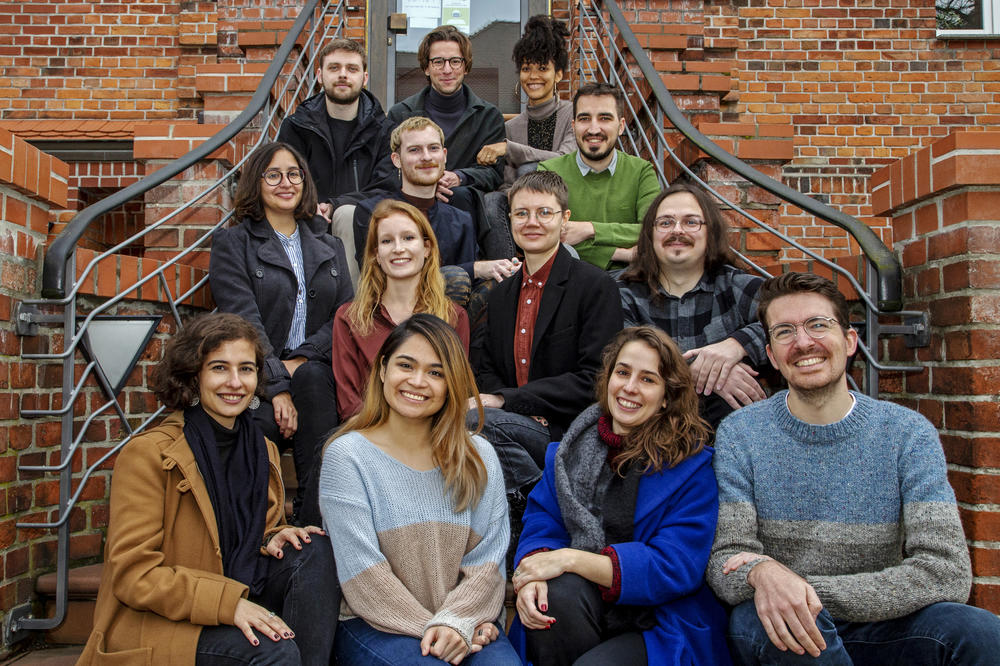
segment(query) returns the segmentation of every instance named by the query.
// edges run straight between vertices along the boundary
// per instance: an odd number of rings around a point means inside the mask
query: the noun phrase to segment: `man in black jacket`
[[[363,87],[368,82],[367,63],[364,48],[355,41],[337,38],[320,51],[316,76],[324,91],[304,101],[281,125],[277,139],[297,149],[305,158],[317,189],[321,213],[328,218],[334,217],[332,233],[341,238],[347,248],[354,247],[351,215],[333,217],[333,211],[343,205],[356,203],[371,196],[380,189],[393,186],[395,170],[390,159],[389,137],[393,124],[388,121],[377,98]],[[358,268],[349,252],[348,268],[353,282],[357,281]]]
[[[481,194],[496,190],[502,182],[503,159],[492,165],[479,165],[476,158],[482,146],[506,140],[503,116],[495,106],[475,95],[463,81],[472,66],[471,42],[468,37],[451,25],[435,28],[424,37],[417,51],[418,62],[428,79],[429,85],[416,94],[396,104],[389,111],[388,116],[393,127],[412,116],[428,117],[444,130],[447,153],[446,170],[438,182],[437,195],[439,199],[479,217],[479,200]]]

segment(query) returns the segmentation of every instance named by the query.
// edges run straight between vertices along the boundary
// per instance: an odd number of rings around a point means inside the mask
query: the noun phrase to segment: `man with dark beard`
[[[605,270],[630,262],[639,233],[639,223],[660,188],[653,164],[615,149],[618,138],[624,131],[624,100],[620,90],[608,84],[592,83],[580,87],[573,99],[573,126],[578,150],[541,163],[538,170],[556,172],[563,178],[569,190],[569,204],[574,219],[567,223],[563,241],[575,247],[581,259]]]
[[[304,156],[318,191],[319,211],[329,219],[335,209],[346,204],[354,204],[393,184],[394,169],[390,160],[389,137],[392,128],[377,97],[363,88],[368,82],[367,61],[363,46],[349,39],[335,39],[320,50],[316,78],[324,91],[307,99],[282,122],[277,139],[292,146]],[[346,214],[333,219],[332,233],[341,238],[347,248],[353,247],[351,208],[345,208]],[[348,251],[348,266],[352,280],[356,284],[358,271],[356,263]]]
[[[728,230],[719,208],[705,192],[689,183],[676,182],[653,200],[642,222],[635,254],[629,267],[618,278],[626,326],[651,325],[663,330],[674,339],[689,361],[696,389],[701,399],[701,415],[714,427],[733,410],[766,397],[755,378],[758,373],[754,368],[767,365],[766,334],[757,318],[757,293],[763,278],[747,274],[735,266],[739,263],[728,242]]]

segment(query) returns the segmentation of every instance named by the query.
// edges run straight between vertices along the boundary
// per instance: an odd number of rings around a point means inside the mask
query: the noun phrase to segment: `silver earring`
[[[261,403],[259,397],[256,395],[254,395],[248,405],[249,409],[254,410],[258,409]]]
[[[194,407],[200,404],[200,397],[196,395],[190,402],[190,406]]]

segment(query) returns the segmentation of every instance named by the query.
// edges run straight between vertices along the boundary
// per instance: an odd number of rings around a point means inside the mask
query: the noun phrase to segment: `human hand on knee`
[[[547,628],[557,620],[553,617],[543,614],[548,611],[547,593],[548,589],[546,581],[535,581],[524,586],[518,591],[516,603],[516,607],[523,626],[528,629],[538,630]]]
[[[266,550],[269,555],[278,559],[283,558],[283,547],[289,543],[297,550],[302,550],[302,542],[309,543],[311,542],[310,534],[316,534],[325,535],[325,532],[320,528],[315,526],[297,527],[290,526],[283,529],[272,536],[268,541],[266,546]]]
[[[472,647],[469,652],[478,652],[484,647],[498,638],[499,634],[499,629],[494,623],[486,621],[477,626],[473,633]]]
[[[452,664],[459,664],[470,650],[461,635],[449,626],[437,625],[427,628],[421,641],[421,654],[425,656],[432,655]]]
[[[275,642],[280,640],[293,638],[294,634],[284,621],[274,613],[263,607],[246,599],[240,599],[237,603],[232,624],[242,631],[252,645],[259,645],[259,641],[254,632],[254,628]]]
[[[747,583],[755,589],[754,601],[758,616],[771,642],[781,651],[790,650],[800,655],[807,653],[816,658],[827,647],[815,620],[823,607],[814,589],[805,579],[775,560],[770,560],[756,564],[747,576]]]

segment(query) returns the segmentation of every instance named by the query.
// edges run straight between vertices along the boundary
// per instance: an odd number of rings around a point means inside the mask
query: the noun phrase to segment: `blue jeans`
[[[732,655],[736,664],[757,664],[864,665],[889,666],[897,664],[901,666],[997,664],[1000,645],[1000,619],[988,611],[963,604],[943,602],[933,604],[911,614],[895,619],[877,622],[848,622],[834,619],[824,608],[817,618],[817,624],[827,645],[818,658],[781,651],[773,646],[759,620],[753,600],[737,605],[730,618],[729,635]]]
[[[495,408],[485,408],[483,428],[480,434],[490,442],[497,454],[504,476],[506,490],[509,495],[526,486],[533,486],[542,476],[541,470],[544,466],[545,451],[552,440],[549,429],[531,417]],[[477,412],[473,409],[467,413],[466,426],[473,431],[477,425]]]
[[[339,623],[336,635],[335,647],[338,666],[401,666],[425,664],[441,664],[445,662],[435,656],[421,656],[420,639],[410,636],[377,631],[361,618],[354,618]],[[502,629],[500,629],[497,639],[484,647],[480,652],[468,654],[461,662],[463,666],[521,666],[521,661]]]
[[[279,615],[295,634],[294,639],[274,642],[255,629],[260,645],[254,647],[237,627],[229,625],[204,627],[199,637],[196,664],[251,664],[255,666],[303,664],[307,666],[329,666],[333,650],[333,639],[337,623],[341,598],[331,544],[328,537],[314,534],[300,552],[290,545],[284,546],[282,559],[268,557],[268,570],[264,589],[250,600]]]

